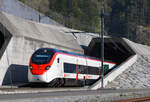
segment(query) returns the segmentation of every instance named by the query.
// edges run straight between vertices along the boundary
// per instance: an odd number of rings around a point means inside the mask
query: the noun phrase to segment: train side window
[[[65,63],[64,64],[64,72],[67,73],[76,73],[76,65],[75,64]]]
[[[61,62],[60,61],[59,57],[57,60],[57,63]]]
[[[90,66],[88,66],[87,70],[88,68],[88,74],[97,75],[99,74],[99,68]]]
[[[99,73],[99,68],[90,66],[79,65],[79,70],[78,68],[79,74],[87,74],[98,75]]]
[[[86,68],[87,70],[86,66],[80,65],[79,64],[79,69],[78,70],[79,74],[87,74],[87,71]]]

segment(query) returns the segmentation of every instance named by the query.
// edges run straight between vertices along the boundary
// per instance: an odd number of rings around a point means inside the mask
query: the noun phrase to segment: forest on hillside
[[[106,34],[113,36],[121,37],[125,37],[140,43],[146,44],[150,45],[150,0],[104,0],[105,4],[105,11],[107,15],[105,15],[105,28]],[[20,1],[41,12],[60,23],[67,27],[81,30],[91,32],[97,32],[101,31],[101,20],[100,16],[101,6],[101,0],[20,0]]]

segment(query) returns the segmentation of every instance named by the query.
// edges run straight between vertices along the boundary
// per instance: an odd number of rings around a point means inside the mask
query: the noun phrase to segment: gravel
[[[106,88],[116,88],[120,89],[121,87],[121,89],[136,88],[150,88],[150,56],[143,55],[139,55],[138,58],[138,60],[130,67],[126,70],[114,80],[107,85]]]

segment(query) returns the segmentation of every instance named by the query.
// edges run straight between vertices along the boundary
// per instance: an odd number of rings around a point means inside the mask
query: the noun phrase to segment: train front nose
[[[48,83],[48,81],[46,77],[46,73],[42,75],[35,75],[29,74],[28,79],[29,82],[34,82],[37,83],[35,82],[40,83]]]
[[[47,73],[45,69],[45,66],[33,65],[28,68],[30,68],[29,71],[29,75],[28,73],[29,77],[29,82],[44,82],[45,83],[46,82],[47,84],[47,78],[46,77]]]
[[[38,82],[47,82],[46,77],[45,75],[35,75],[33,76],[32,77],[33,81]]]

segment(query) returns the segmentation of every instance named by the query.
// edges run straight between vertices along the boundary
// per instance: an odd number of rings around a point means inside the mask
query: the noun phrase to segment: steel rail
[[[137,98],[129,99],[116,101],[114,102],[137,102],[146,101],[150,100],[150,95],[149,97],[145,97]]]

